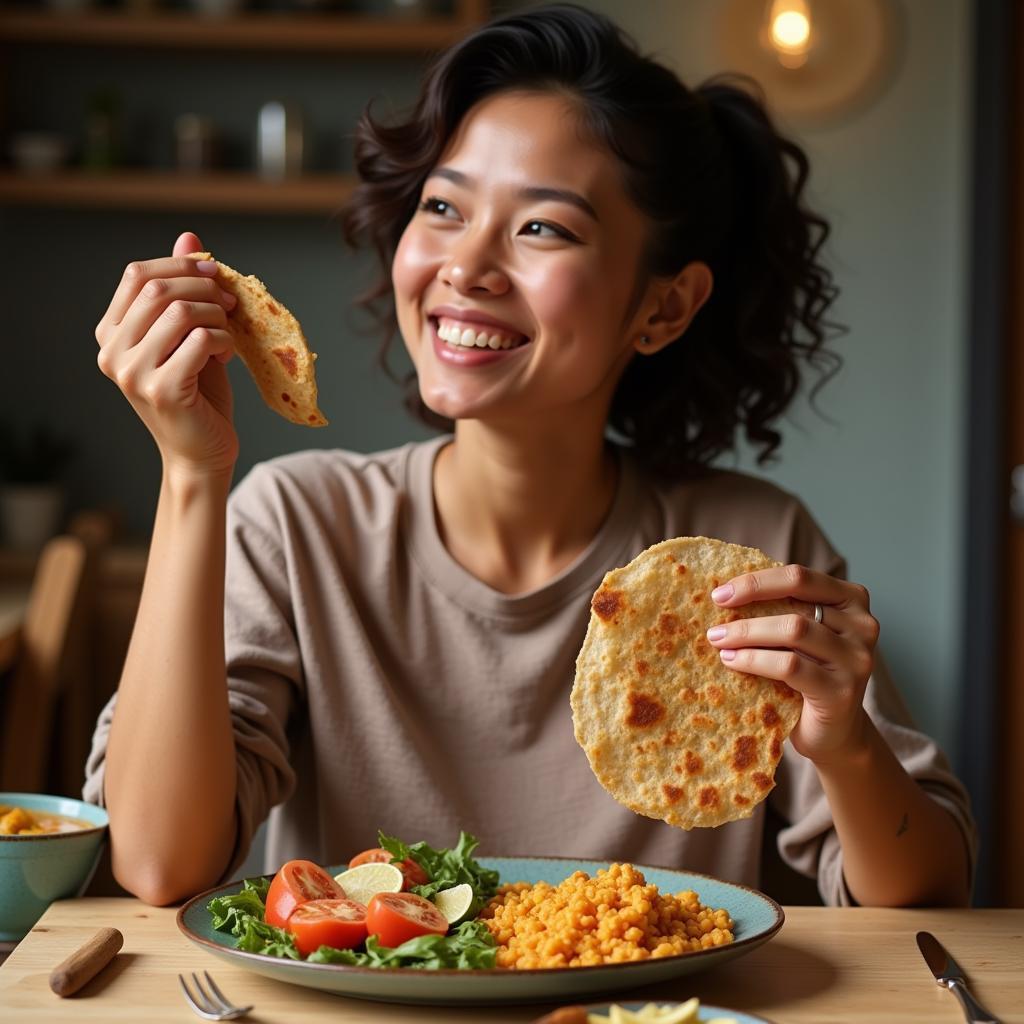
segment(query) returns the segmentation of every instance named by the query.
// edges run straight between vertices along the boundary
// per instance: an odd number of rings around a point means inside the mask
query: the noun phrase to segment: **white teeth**
[[[493,350],[501,350],[508,349],[518,346],[515,339],[497,334],[489,335],[485,332],[477,332],[469,328],[463,328],[451,323],[445,324],[438,322],[437,333],[443,340],[452,345],[469,348],[473,347],[486,348]]]

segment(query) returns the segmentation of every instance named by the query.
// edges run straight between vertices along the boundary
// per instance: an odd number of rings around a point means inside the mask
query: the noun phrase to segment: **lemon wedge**
[[[347,898],[366,905],[374,894],[383,892],[396,893],[402,890],[404,882],[403,872],[395,865],[390,863],[372,862],[363,864],[342,872],[335,876],[335,880],[343,889]]]
[[[444,916],[450,925],[459,922],[467,913],[474,899],[474,891],[469,883],[462,883],[449,889],[443,890],[436,893],[432,900],[437,908]]]

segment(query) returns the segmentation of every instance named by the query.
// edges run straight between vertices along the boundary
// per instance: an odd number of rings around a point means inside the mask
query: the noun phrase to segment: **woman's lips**
[[[465,367],[475,367],[493,363],[514,357],[518,353],[529,347],[530,341],[528,340],[514,347],[506,349],[496,349],[477,347],[467,347],[451,344],[442,339],[437,332],[438,320],[434,317],[428,317],[434,350],[439,360],[450,365]]]

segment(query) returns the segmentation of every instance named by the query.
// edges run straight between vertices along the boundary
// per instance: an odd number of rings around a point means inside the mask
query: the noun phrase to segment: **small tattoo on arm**
[[[897,837],[901,836],[905,832],[906,832],[909,826],[909,814],[904,813],[895,836]]]

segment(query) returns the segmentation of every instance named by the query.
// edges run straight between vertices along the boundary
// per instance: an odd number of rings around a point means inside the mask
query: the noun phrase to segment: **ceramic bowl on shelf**
[[[42,131],[27,131],[14,134],[10,141],[9,150],[12,163],[18,170],[29,173],[43,173],[55,171],[66,163],[69,155],[69,147],[67,139],[58,133]]]
[[[89,883],[100,857],[108,828],[108,814],[103,808],[75,799],[45,794],[0,792],[0,942],[20,941],[54,900],[80,895]],[[42,832],[20,831],[27,827],[55,829]],[[16,834],[3,834],[9,829],[17,829]]]

